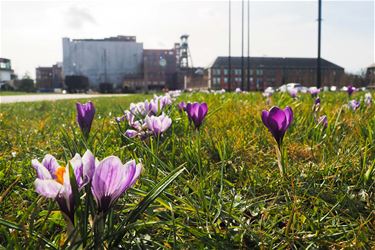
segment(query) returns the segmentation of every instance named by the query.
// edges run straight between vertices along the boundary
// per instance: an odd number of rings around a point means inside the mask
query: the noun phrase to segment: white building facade
[[[75,39],[63,38],[63,76],[76,75],[86,76],[89,80],[90,86],[94,88],[98,87],[100,83],[111,83],[115,85],[122,84],[125,78],[141,74],[143,61],[143,44],[136,42],[136,38],[133,36],[118,36],[104,39]]]
[[[11,79],[12,73],[13,75],[13,70],[11,68],[11,63],[10,59],[2,58],[0,58],[0,82],[5,83],[5,82],[9,82]]]

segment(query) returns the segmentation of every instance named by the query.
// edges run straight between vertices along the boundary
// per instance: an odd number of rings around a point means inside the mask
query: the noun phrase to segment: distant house
[[[40,67],[36,68],[36,86],[38,89],[47,90],[52,90],[56,88],[63,88],[62,63],[58,63],[50,67]]]
[[[229,61],[228,57],[218,57],[209,69],[209,87],[215,89],[227,89],[230,83],[232,89],[243,86],[244,89],[255,90],[262,90],[270,86],[277,87],[283,84],[294,82],[300,83],[306,86],[311,86],[316,84],[316,58],[292,58],[270,57],[250,57],[250,71],[247,70],[247,57],[244,58],[244,69],[241,68],[242,62],[241,57],[231,57],[231,73],[229,73]],[[344,73],[344,68],[341,67],[324,59],[321,59],[322,75],[322,86],[329,85],[334,85],[339,86]],[[244,79],[242,79],[242,70],[244,70]]]
[[[4,83],[7,82],[11,81],[13,72],[14,72],[11,67],[11,60],[9,59],[4,58],[0,58],[0,82]]]
[[[16,88],[14,84],[14,80],[18,77],[14,74],[14,71],[11,66],[11,60],[6,58],[0,58],[0,88],[3,90],[11,90]]]

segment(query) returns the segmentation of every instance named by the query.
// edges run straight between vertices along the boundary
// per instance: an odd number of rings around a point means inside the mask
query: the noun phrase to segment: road
[[[104,97],[123,96],[127,96],[127,94],[107,94],[103,95],[99,94],[38,94],[34,95],[18,95],[0,96],[0,104],[6,103],[25,102],[46,101],[50,101],[68,99],[80,99],[87,98]]]

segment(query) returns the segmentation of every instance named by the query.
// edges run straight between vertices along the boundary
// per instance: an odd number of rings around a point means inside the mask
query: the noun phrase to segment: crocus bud
[[[348,105],[350,109],[354,111],[360,107],[360,102],[356,100],[351,100]]]
[[[178,106],[179,111],[181,111],[181,112],[186,110],[186,103],[183,101],[179,103]]]
[[[328,120],[326,115],[324,115],[318,118],[318,124],[320,124],[325,128],[327,128],[328,124]]]
[[[90,132],[92,123],[95,113],[95,108],[92,102],[90,101],[85,104],[82,104],[78,102],[76,103],[77,115],[77,121],[83,134],[86,136],[88,136],[89,132]]]
[[[138,131],[130,129],[129,129],[125,131],[125,136],[129,138],[133,138],[137,136],[138,135]]]
[[[310,87],[309,89],[309,93],[310,93],[312,97],[316,97],[320,92],[320,89],[319,89],[315,87]]]
[[[366,92],[364,99],[364,103],[368,106],[370,106],[372,102],[372,96],[370,92],[368,92],[367,94]]]
[[[284,111],[278,107],[273,107],[269,110],[271,111],[263,110],[262,113],[262,120],[264,124],[272,134],[275,139],[277,142],[279,147],[281,147],[282,141],[286,131],[290,125],[293,120],[293,112],[291,108],[287,106]]]
[[[350,97],[353,93],[355,90],[355,86],[354,88],[351,84],[349,87],[348,85],[347,92],[349,96]]]
[[[294,88],[290,88],[289,87],[288,92],[292,98],[296,98],[297,97],[298,89]]]
[[[208,107],[206,103],[205,102],[201,103],[194,102],[196,103],[188,103],[186,107],[186,111],[189,118],[194,124],[196,129],[199,129],[207,113],[208,109]]]
[[[321,102],[319,97],[318,96],[315,100],[315,105],[320,105],[320,101]]]

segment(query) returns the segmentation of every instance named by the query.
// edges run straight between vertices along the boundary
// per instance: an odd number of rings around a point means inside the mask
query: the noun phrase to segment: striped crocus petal
[[[82,155],[83,169],[83,178],[85,182],[87,182],[91,181],[95,168],[96,160],[94,156],[90,150],[87,150],[83,156]]]
[[[90,181],[91,181],[92,177],[95,167],[95,158],[91,152],[90,150],[87,150],[83,156],[82,158],[79,154],[76,154],[70,161],[70,162],[73,168],[77,183],[78,187],[81,188],[85,185]]]
[[[52,176],[48,169],[42,164],[37,160],[35,159],[32,160],[32,165],[35,170],[36,170],[37,178],[42,179],[52,179]]]
[[[41,195],[47,198],[55,198],[62,192],[64,188],[63,185],[62,185],[54,180],[50,179],[41,179],[37,178],[34,183],[36,192]]]
[[[60,166],[57,161],[55,157],[49,154],[47,154],[42,161],[42,164],[48,169],[52,176],[54,176],[54,172],[55,173],[57,168],[60,167]]]

